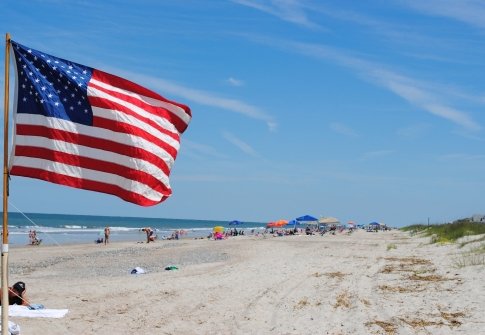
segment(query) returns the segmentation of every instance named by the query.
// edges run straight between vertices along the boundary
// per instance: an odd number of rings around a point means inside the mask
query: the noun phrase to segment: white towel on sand
[[[62,318],[68,313],[68,309],[45,309],[31,310],[26,306],[12,305],[9,308],[9,316],[14,317],[32,317],[32,318],[36,317],[49,318]]]

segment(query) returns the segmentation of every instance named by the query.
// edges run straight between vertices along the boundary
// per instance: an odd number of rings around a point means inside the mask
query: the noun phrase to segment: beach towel
[[[43,309],[31,310],[28,306],[11,305],[9,308],[9,317],[15,317],[48,318],[62,318],[68,313],[68,309]]]

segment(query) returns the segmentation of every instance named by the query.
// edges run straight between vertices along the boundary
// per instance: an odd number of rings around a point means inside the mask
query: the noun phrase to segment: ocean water
[[[99,216],[31,213],[8,212],[9,245],[14,246],[25,245],[29,243],[29,230],[36,230],[38,239],[42,239],[42,244],[55,245],[86,243],[93,243],[100,236],[104,237],[104,227],[109,226],[111,230],[110,239],[112,243],[119,241],[146,241],[146,235],[141,229],[145,227],[150,227],[155,230],[159,238],[170,237],[175,230],[184,230],[183,238],[195,238],[207,236],[215,226],[222,226],[229,230],[234,228],[248,232],[252,230],[259,230],[264,229],[265,223],[245,222],[240,225],[230,225],[228,221],[199,220],[156,218]]]

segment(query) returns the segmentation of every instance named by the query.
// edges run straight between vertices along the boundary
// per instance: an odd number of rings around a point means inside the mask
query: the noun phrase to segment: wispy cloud
[[[387,70],[378,69],[373,71],[371,75],[383,86],[407,101],[412,104],[432,114],[449,120],[467,129],[476,131],[481,129],[481,126],[476,122],[465,112],[448,105],[443,102],[447,97],[436,93],[431,84],[421,82],[395,73]]]
[[[344,51],[324,45],[266,38],[258,36],[259,37],[249,37],[254,41],[302,54],[306,56],[327,61],[332,61],[357,73],[364,79],[387,89],[418,108],[434,115],[448,120],[456,124],[469,130],[477,131],[483,128],[466,112],[453,107],[448,100],[451,98],[445,94],[448,92],[443,92],[443,86],[441,85],[422,81],[403,75],[388,69],[383,65],[371,62],[361,58],[350,56]]]
[[[352,137],[357,137],[358,135],[354,130],[347,126],[341,123],[335,122],[334,122],[330,124],[330,128],[337,133],[347,136]]]
[[[224,138],[237,147],[242,151],[247,154],[254,157],[260,157],[260,156],[251,146],[235,136],[235,135],[226,131],[222,133],[222,134]]]
[[[241,80],[231,77],[229,77],[226,81],[229,85],[239,87],[244,85],[244,82]]]
[[[376,36],[372,39],[378,42],[377,36],[381,41],[386,43],[387,47],[392,46],[392,50],[397,54],[422,60],[451,64],[470,64],[470,57],[465,56],[467,53],[461,53],[461,57],[457,57],[450,54],[445,50],[462,48],[466,43],[463,38],[453,39],[452,36],[433,33],[433,30],[428,30],[419,22],[413,21],[409,22],[405,17],[397,19],[393,16],[380,17],[375,15],[370,16],[361,11],[357,12],[350,10],[343,10],[339,8],[345,6],[332,7],[327,4],[323,5],[319,3],[313,5],[311,9],[316,13],[325,15],[330,18],[339,20],[345,22],[345,26],[360,26],[359,30],[367,34],[371,33]],[[393,6],[394,2],[389,2],[389,5]],[[421,3],[414,2],[419,6]],[[402,12],[401,8],[398,9]]]
[[[481,29],[485,29],[485,5],[484,1],[468,0],[455,1],[451,0],[446,1],[440,0],[427,0],[425,1],[401,1],[402,4],[427,15],[447,17],[470,25]]]
[[[126,74],[128,78],[143,83],[151,88],[164,93],[167,97],[172,96],[177,96],[199,104],[225,110],[240,114],[253,119],[265,122],[267,125],[270,131],[275,131],[277,127],[277,124],[273,117],[265,112],[260,108],[239,100],[221,97],[209,92],[207,92],[191,88],[162,79],[135,73],[128,73],[125,71],[118,71],[114,73]]]
[[[296,0],[265,0],[261,1],[247,0],[231,0],[235,3],[249,7],[272,15],[279,18],[279,19],[312,29],[321,29],[322,27],[309,19],[303,2]]]

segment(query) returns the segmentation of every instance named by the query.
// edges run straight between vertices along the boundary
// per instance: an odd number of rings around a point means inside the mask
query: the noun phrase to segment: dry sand
[[[359,231],[351,235],[339,234],[333,236],[237,237],[222,241],[200,240],[158,241],[152,244],[112,242],[109,246],[97,245],[49,246],[10,248],[10,283],[20,280],[26,281],[30,301],[54,309],[70,309],[66,317],[60,319],[11,317],[10,320],[20,325],[23,335],[40,334],[333,334],[485,334],[485,266],[479,265],[460,267],[466,249],[473,247],[473,242],[461,249],[456,245],[430,245],[428,240],[397,231],[373,233]],[[136,267],[144,268],[148,273],[134,276],[129,272]],[[176,265],[179,270],[165,271],[167,265]]]

